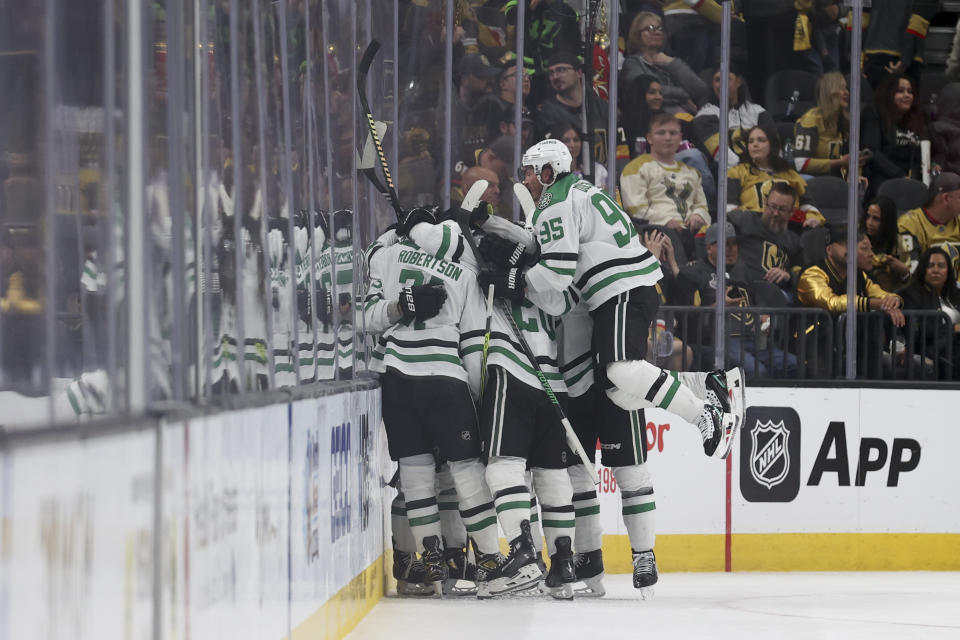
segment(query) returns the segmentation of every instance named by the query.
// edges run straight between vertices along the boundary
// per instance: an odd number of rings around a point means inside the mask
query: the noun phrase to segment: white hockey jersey
[[[474,356],[464,353],[461,341],[461,325],[482,322],[483,310],[474,272],[462,264],[439,258],[407,238],[390,246],[375,243],[367,253],[370,281],[364,301],[364,317],[367,331],[380,334],[372,354],[370,370],[380,372],[390,370],[409,376],[444,376],[470,383],[472,388],[479,388],[479,353]],[[402,288],[433,283],[444,285],[447,297],[438,314],[421,322],[410,320],[390,323],[389,307],[397,302]]]
[[[352,307],[348,313],[340,312],[340,327],[333,327],[333,316],[326,325],[318,323],[317,352],[317,378],[321,380],[333,380],[335,369],[347,371],[353,367],[354,347],[353,314]],[[323,243],[320,249],[315,252],[315,277],[323,288],[331,293],[333,309],[338,309],[341,296],[352,301],[353,295],[354,267],[354,250],[351,242],[335,242],[332,251],[329,243]],[[321,241],[322,231],[317,229],[317,240]],[[335,276],[337,285],[332,285]]]
[[[527,289],[538,295],[548,291],[563,292],[572,287],[590,311],[616,295],[640,286],[652,286],[662,278],[659,261],[641,244],[636,229],[628,216],[607,193],[571,174],[562,178],[543,192],[532,217],[532,226],[541,246],[540,261],[526,272]],[[555,314],[571,311],[570,307],[565,309],[544,309]]]
[[[550,291],[519,303],[510,303],[512,316],[536,358],[541,371],[555,393],[566,392],[557,359],[556,320],[543,307],[557,308],[564,305],[566,292]],[[507,318],[503,302],[497,302],[494,308],[487,362],[488,366],[499,366],[530,387],[540,389],[541,385],[519,342]],[[439,258],[453,260],[459,257],[459,263],[467,267],[473,275],[478,271],[476,259],[466,242],[458,225],[451,220],[437,225],[419,224],[410,232],[419,245]],[[480,297],[480,315],[468,317],[462,328],[461,338],[465,353],[479,355],[481,361],[485,331],[486,295],[477,288],[477,293]]]

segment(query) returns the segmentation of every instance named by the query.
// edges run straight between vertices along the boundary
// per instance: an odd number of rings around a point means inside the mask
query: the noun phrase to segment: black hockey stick
[[[401,209],[398,197],[384,152],[383,148],[369,104],[366,94],[366,78],[370,67],[380,47],[380,43],[375,39],[370,42],[364,53],[357,69],[357,92],[364,114],[386,183],[386,193],[397,216],[401,217]],[[375,186],[383,193],[383,186],[376,181],[365,171]]]
[[[563,427],[568,445],[578,456],[594,480],[594,484],[599,484],[599,479],[593,465],[590,461],[565,413],[537,361],[535,355],[525,338],[513,315],[510,303],[503,299],[498,299],[501,309],[525,356],[531,365],[535,375],[548,398],[556,416]],[[471,212],[461,207],[456,215],[457,222],[466,241],[473,252],[479,268],[483,269],[485,265],[470,228],[470,216]]]

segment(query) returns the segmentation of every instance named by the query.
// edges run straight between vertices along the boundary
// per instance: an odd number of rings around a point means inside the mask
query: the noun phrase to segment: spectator
[[[941,377],[960,378],[960,306],[960,291],[957,287],[955,272],[948,253],[944,248],[937,246],[928,249],[919,257],[917,269],[911,282],[899,292],[903,299],[903,308],[907,310],[940,310],[947,318],[922,318],[915,334],[915,351],[927,357],[936,356]],[[946,359],[948,342],[952,342],[952,362]]]
[[[582,111],[584,100],[581,63],[575,54],[561,51],[552,56],[548,62],[548,73],[554,94],[540,104],[537,119],[540,133],[545,134],[557,127],[567,125],[573,126],[579,131],[586,129],[594,150],[593,156],[596,161],[605,162],[606,157],[605,134],[607,126],[608,112],[607,102],[592,92],[586,97],[587,126],[582,121]]]
[[[747,69],[749,86],[752,94],[756,96],[764,95],[765,84],[772,73],[781,69],[797,66],[793,49],[794,36],[796,29],[797,13],[795,0],[743,0],[740,4],[746,24],[745,27],[750,63]]]
[[[681,236],[689,255],[692,245],[693,235],[710,219],[699,173],[675,158],[681,137],[680,122],[672,115],[664,113],[653,116],[648,136],[651,146],[651,153],[636,158],[626,165],[621,176],[621,194],[625,208],[632,217],[642,219],[651,224],[663,225],[678,231],[684,230]]]
[[[750,129],[759,125],[766,125],[775,130],[775,123],[772,117],[763,107],[748,101],[746,85],[738,75],[731,72],[729,76],[729,95],[730,105],[728,111],[728,166],[733,167],[739,163],[741,154],[746,150],[746,134]],[[719,123],[720,117],[719,100],[721,84],[720,70],[713,72],[712,81],[713,95],[698,112],[693,122],[696,138],[700,142],[702,150],[716,163],[718,159],[720,145],[719,134]]]
[[[870,17],[863,45],[864,58],[863,71],[872,87],[876,87],[885,74],[906,74],[916,83],[919,78],[922,61],[922,42],[927,36],[930,18],[939,11],[940,0],[873,0],[870,12]]]
[[[861,227],[870,240],[874,256],[871,276],[884,290],[893,291],[900,287],[910,275],[910,268],[896,257],[897,247],[897,214],[895,202],[886,196],[879,196],[869,203],[861,219]]]
[[[798,172],[802,174],[845,176],[848,163],[849,102],[850,96],[844,76],[838,72],[831,72],[824,75],[817,83],[818,106],[807,111],[796,123],[794,142],[794,161]],[[868,154],[861,152],[860,161],[861,166],[866,161]]]
[[[943,88],[937,100],[936,107],[936,118],[929,128],[931,143],[931,159],[933,164],[942,170],[956,173],[960,173],[960,82],[955,82],[947,85]]]
[[[740,249],[740,258],[733,275],[736,280],[747,283],[753,297],[764,300],[765,305],[775,300],[786,304],[793,303],[793,279],[799,273],[802,255],[799,236],[788,228],[788,222],[796,206],[796,191],[786,182],[776,182],[771,186],[762,212],[735,210],[728,213],[728,219],[736,228]]]
[[[673,0],[666,3],[664,10],[664,24],[671,46],[671,52],[684,60],[696,73],[706,68],[712,55],[718,50],[720,32],[719,27],[722,17],[722,7],[714,0]]]
[[[512,212],[512,188],[499,189],[500,186],[513,185],[510,177],[513,173],[514,151],[514,138],[507,136],[501,136],[495,140],[478,155],[476,166],[489,170],[498,177],[498,188],[501,192],[497,211],[502,215],[506,215],[506,212]]]
[[[693,360],[693,353],[676,335],[674,319],[671,314],[660,312],[649,336],[648,354],[652,363],[674,370],[685,370]],[[662,305],[673,304],[676,300],[676,290],[677,276],[680,270],[675,251],[668,230],[651,226],[642,230],[641,235],[644,246],[660,261],[664,277],[655,285]]]
[[[663,113],[663,96],[660,82],[652,76],[643,75],[636,78],[628,87],[622,107],[623,112],[631,115],[622,119],[624,131],[631,148],[630,153],[632,158],[650,153],[650,146],[646,136],[649,131],[651,118],[658,113]],[[714,176],[705,157],[690,140],[694,137],[689,114],[680,112],[675,115],[680,123],[683,133],[683,137],[678,148],[677,158],[700,173],[705,194],[709,205],[716,200],[716,185]]]
[[[555,128],[550,132],[549,137],[561,140],[566,145],[570,152],[573,160],[571,171],[581,178],[585,177],[583,172],[582,163],[582,135],[576,128],[570,125],[562,125]],[[602,189],[606,189],[608,171],[605,166],[600,163],[594,162],[593,167],[594,174],[593,183]]]
[[[922,179],[920,140],[927,136],[927,128],[924,116],[917,106],[914,83],[910,78],[897,74],[883,76],[874,93],[874,103],[864,109],[861,122],[861,138],[863,147],[871,150],[872,155],[864,167],[864,175],[869,179],[871,192],[875,193],[880,184],[887,179],[903,177]]]
[[[669,56],[663,52],[666,40],[662,19],[658,15],[648,12],[640,12],[631,22],[626,47],[627,57],[624,61],[621,72],[621,86],[628,87],[634,79],[642,75],[654,76],[660,81],[664,96],[664,109],[671,113],[685,111],[691,114],[696,113],[698,103],[707,97],[707,86],[683,60]]]
[[[760,350],[756,337],[760,334],[755,326],[756,321],[764,322],[768,317],[750,313],[738,312],[729,314],[727,325],[726,342],[727,359],[730,363],[739,364],[750,374],[766,377],[772,368],[776,373],[790,377],[796,374],[797,368],[796,356],[772,345]],[[706,254],[695,262],[680,269],[677,286],[679,304],[712,307],[716,305],[717,295],[716,269],[720,226],[714,223],[707,229],[705,237]],[[735,229],[729,221],[726,225],[726,266],[724,279],[725,305],[732,309],[751,306],[749,293],[745,287],[731,281],[730,272],[738,262],[739,246]],[[693,317],[700,318],[700,327],[689,327],[684,335],[700,337],[713,336],[713,316],[697,314]],[[703,355],[708,360],[712,358],[712,349]]]
[[[952,82],[960,81],[960,19],[957,20],[951,50],[945,64],[946,68],[946,76]]]
[[[649,153],[649,147],[645,136],[649,130],[650,120],[654,114],[662,112],[664,100],[660,81],[652,75],[641,75],[636,78],[628,85],[622,95],[622,112],[621,125],[624,129],[631,152],[632,157]]]
[[[466,193],[478,180],[483,179],[488,181],[488,185],[481,197],[481,201],[489,203],[492,206],[495,213],[504,217],[510,217],[512,213],[510,210],[502,212],[499,207],[500,199],[500,179],[497,173],[487,168],[476,166],[467,169],[462,176],[461,180],[462,186],[462,192],[451,192],[451,201],[461,201]]]
[[[780,155],[780,143],[775,126],[766,124],[752,127],[746,135],[746,149],[742,156],[742,162],[728,170],[728,210],[741,209],[758,212],[762,212],[772,185],[777,182],[789,184],[798,195],[799,207],[791,216],[791,222],[804,228],[819,226],[825,222],[824,217],[805,194],[806,184],[802,178]]]
[[[916,269],[918,256],[933,245],[944,244],[952,247],[952,253],[956,256],[960,241],[960,175],[950,172],[944,172],[934,178],[928,191],[928,202],[922,207],[908,211],[899,218],[898,224],[900,259],[908,265],[912,272]],[[953,266],[956,273],[958,260],[954,256]]]
[[[840,42],[843,28],[840,22],[842,0],[814,0],[811,16],[813,31],[813,46],[811,51],[815,52],[815,56],[810,57],[815,67],[814,71],[818,76],[826,72],[835,71],[840,68],[841,57]]]
[[[516,82],[518,70],[518,65],[514,62],[499,71],[497,78],[497,90],[481,97],[477,102],[473,112],[474,122],[482,123],[486,127],[489,141],[500,135],[514,135],[508,131],[504,131],[503,120],[510,124],[514,123],[513,111],[515,103]],[[529,75],[525,71],[522,75],[522,93],[525,102],[530,92],[531,83]]]
[[[809,267],[801,275],[797,287],[799,301],[805,306],[823,309],[833,313],[845,313],[847,309],[847,285],[846,281],[848,253],[846,230],[844,226],[832,227],[828,238],[825,258],[819,264]],[[858,239],[856,260],[857,264],[857,273],[855,309],[859,312],[880,311],[887,314],[896,327],[904,327],[905,321],[901,308],[903,301],[898,295],[886,291],[868,277],[867,271],[872,268],[873,254],[869,239],[862,233]],[[883,331],[859,331],[858,336],[858,374],[879,371],[883,345],[887,342]]]

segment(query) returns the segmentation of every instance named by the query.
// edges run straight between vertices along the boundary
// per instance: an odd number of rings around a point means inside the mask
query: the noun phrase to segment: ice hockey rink
[[[714,639],[829,638],[960,638],[960,572],[923,572],[763,573],[744,572],[738,573],[662,573],[653,600],[641,600],[626,574],[606,576],[607,595],[603,597],[563,602],[540,596],[487,601],[464,598],[443,601],[384,597],[346,638],[350,640],[418,638],[441,634],[464,640],[600,637],[605,638],[710,638]]]

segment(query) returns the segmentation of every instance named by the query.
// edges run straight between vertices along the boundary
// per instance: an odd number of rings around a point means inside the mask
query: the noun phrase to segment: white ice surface
[[[449,638],[460,640],[485,640],[595,638],[600,640],[670,638],[749,639],[882,638],[960,638],[960,573],[935,572],[851,573],[662,573],[654,599],[644,602],[632,587],[629,575],[606,576],[606,597],[565,602],[530,597],[491,601],[470,599],[424,600],[384,598],[347,638],[351,640]]]

